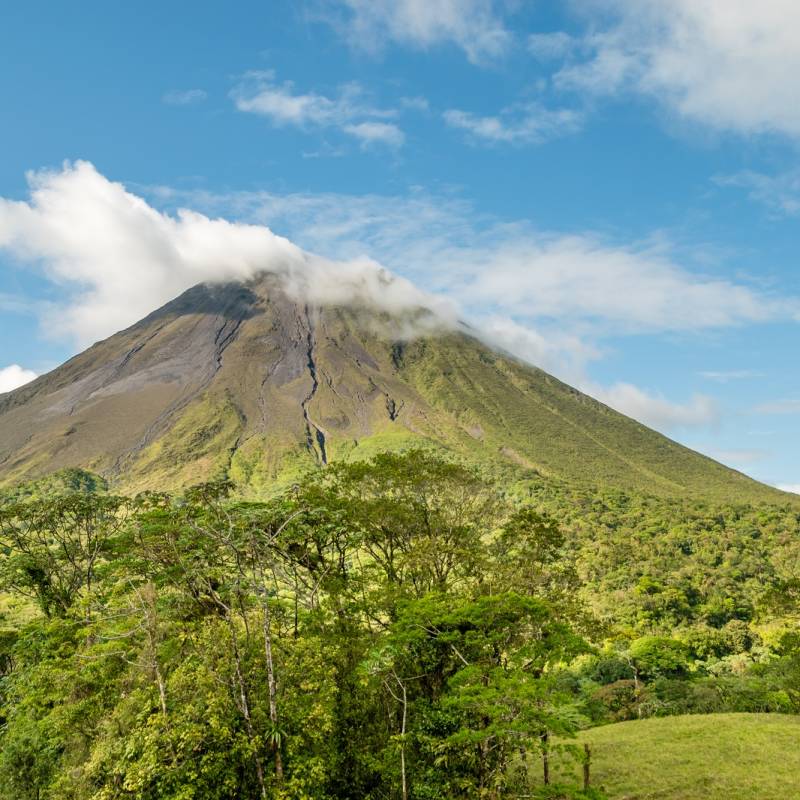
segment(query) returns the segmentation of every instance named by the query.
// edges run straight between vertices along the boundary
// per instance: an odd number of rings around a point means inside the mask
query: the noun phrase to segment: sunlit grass
[[[579,739],[579,743],[588,742],[591,748],[591,785],[604,788],[611,800],[787,800],[800,796],[800,718],[782,715],[748,714],[720,714],[659,718],[628,722],[600,727],[584,732]],[[578,767],[571,769],[577,779]]]

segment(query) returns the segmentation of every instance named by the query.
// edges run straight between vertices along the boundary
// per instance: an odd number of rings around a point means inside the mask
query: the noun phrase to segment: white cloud
[[[528,362],[557,375],[575,387],[622,413],[654,428],[667,431],[679,428],[703,427],[717,423],[720,415],[718,407],[712,398],[704,395],[695,395],[686,403],[675,403],[658,394],[648,392],[629,383],[620,382],[607,387],[588,379],[586,371],[588,363],[602,356],[598,348],[577,336],[551,331],[545,334],[533,328],[529,324],[523,325],[507,317],[491,317],[477,320],[484,339],[489,343],[502,348]]]
[[[547,109],[537,104],[529,104],[521,106],[509,107],[496,116],[483,116],[460,110],[452,109],[445,111],[443,115],[445,122],[452,127],[467,131],[473,138],[493,143],[520,144],[534,144],[541,143],[559,136],[576,132],[581,126],[583,117],[580,112],[570,109]]]
[[[248,73],[246,81],[235,88],[231,94],[238,110],[258,114],[269,118],[277,124],[305,125],[309,123],[319,125],[340,124],[345,120],[351,119],[359,110],[353,104],[352,92],[345,92],[336,101],[313,92],[302,94],[295,93],[291,82],[285,82],[281,85],[274,84],[274,72]]]
[[[414,111],[423,112],[428,110],[430,106],[429,101],[424,96],[410,96],[400,98],[400,105],[404,108]]]
[[[510,239],[490,253],[461,253],[459,295],[466,300],[502,303],[513,313],[552,319],[573,319],[613,326],[619,332],[697,330],[767,320],[783,314],[790,315],[797,307],[797,302],[758,293],[745,285],[691,271],[674,260],[669,248],[659,244],[615,245],[588,234],[575,235],[529,234]]]
[[[589,31],[578,48],[589,57],[569,60],[555,76],[555,85],[597,94],[633,91],[653,98],[683,118],[716,128],[746,134],[773,132],[795,137],[800,135],[800,85],[792,78],[800,69],[800,5],[794,0],[770,0],[764,4],[747,0],[595,0],[573,6],[587,19]]]
[[[86,162],[75,162],[56,172],[45,171],[28,175],[31,191],[30,203],[0,199],[0,245],[20,261],[41,266],[47,276],[61,287],[66,300],[51,312],[45,323],[52,334],[70,334],[79,346],[108,335],[136,321],[191,286],[204,281],[243,280],[265,270],[280,276],[288,292],[313,302],[344,303],[366,301],[392,311],[426,304],[445,313],[447,304],[425,294],[366,256],[335,263],[308,253],[262,225],[235,223],[181,208],[175,216],[159,212],[120,184],[109,181]]]
[[[33,380],[37,377],[37,373],[23,368],[18,365],[14,364],[0,369],[0,394],[6,393],[26,384]]]
[[[484,317],[476,316],[475,321],[479,328],[481,337],[489,343],[547,371],[557,374],[572,384],[577,385],[585,382],[586,366],[589,362],[600,357],[599,349],[575,335],[551,331],[544,333],[536,329],[531,323],[522,324],[509,317],[500,315]]]
[[[662,237],[636,243],[618,243],[589,232],[570,234],[543,231],[523,222],[506,223],[482,215],[458,197],[432,197],[419,192],[403,197],[368,195],[355,197],[336,193],[276,195],[264,191],[220,196],[193,194],[190,201],[214,213],[228,213],[281,230],[306,248],[342,259],[364,253],[429,290],[457,299],[465,308],[487,315],[502,311],[505,316],[538,321],[539,327],[555,322],[561,330],[577,328],[594,334],[648,332],[696,331],[793,317],[800,308],[799,298],[761,291],[742,282],[706,274],[695,267],[690,256]]]
[[[207,93],[205,90],[196,88],[187,90],[173,90],[164,94],[162,100],[165,104],[172,105],[183,106],[201,103],[207,99]]]
[[[764,460],[770,455],[767,451],[755,449],[719,449],[711,447],[701,449],[708,455],[718,461],[739,468],[745,467]]]
[[[789,493],[800,494],[800,484],[779,484],[776,488]]]
[[[423,50],[449,42],[462,49],[470,61],[478,63],[501,56],[510,46],[513,38],[504,25],[496,3],[491,0],[339,0],[338,5],[344,7],[345,15],[329,18],[354,47],[374,53],[390,42]]]
[[[356,83],[345,84],[340,88],[338,96],[333,99],[315,92],[297,93],[292,82],[276,83],[274,71],[248,73],[242,82],[232,90],[231,95],[237,109],[242,112],[251,113],[267,118],[277,126],[289,125],[304,128],[315,127],[319,128],[334,127],[356,138],[362,143],[383,143],[395,148],[401,146],[404,140],[404,134],[396,124],[380,121],[396,116],[397,112],[392,109],[377,109],[366,102],[362,88]]]
[[[396,148],[402,146],[406,136],[396,124],[381,122],[367,121],[343,126],[343,130],[361,141],[363,146],[367,146],[378,143]]]

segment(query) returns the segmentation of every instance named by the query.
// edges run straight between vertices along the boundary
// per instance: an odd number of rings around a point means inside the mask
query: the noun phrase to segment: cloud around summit
[[[30,201],[0,200],[0,249],[8,252],[20,263],[39,270],[62,290],[64,300],[49,308],[43,323],[50,334],[71,337],[80,348],[132,324],[193,285],[206,281],[247,280],[263,270],[280,276],[287,291],[312,302],[368,302],[388,311],[430,305],[446,315],[448,304],[415,288],[409,281],[392,274],[368,257],[333,262],[305,251],[263,225],[233,222],[181,208],[173,215],[159,211],[118,183],[109,181],[88,162],[66,163],[60,171],[29,173]]]

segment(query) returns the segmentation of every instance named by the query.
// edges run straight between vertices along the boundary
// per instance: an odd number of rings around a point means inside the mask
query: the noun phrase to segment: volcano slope
[[[133,326],[101,342],[24,387],[0,397],[0,485],[18,483],[67,467],[82,467],[105,477],[116,490],[177,489],[206,479],[229,478],[254,495],[310,466],[420,444],[440,447],[474,461],[575,483],[643,490],[663,496],[690,495],[722,500],[768,500],[786,496],[685,448],[566,385],[546,373],[486,346],[464,329],[438,329],[428,311],[394,316],[364,308],[318,307],[295,302],[267,275],[246,283],[198,285]]]

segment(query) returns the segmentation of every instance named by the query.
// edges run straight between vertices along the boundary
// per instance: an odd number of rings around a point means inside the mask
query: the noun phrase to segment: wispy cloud
[[[444,112],[443,116],[445,121],[449,126],[466,131],[474,140],[497,144],[539,144],[559,136],[570,134],[580,129],[583,119],[582,112],[572,109],[547,109],[535,103],[508,107],[495,116],[484,116],[461,110],[451,109]]]
[[[702,371],[698,374],[705,379],[722,383],[726,383],[737,380],[745,380],[763,377],[763,373],[752,370],[709,370],[707,371]]]
[[[293,126],[307,129],[314,128],[336,128],[364,143],[382,143],[391,147],[398,147],[403,144],[404,134],[396,124],[384,121],[398,116],[396,109],[380,109],[367,102],[364,91],[358,83],[349,83],[340,87],[336,96],[332,98],[312,91],[304,93],[296,91],[293,82],[276,83],[274,71],[249,72],[232,91],[231,96],[237,109],[242,112],[252,113],[268,119],[276,126]]]
[[[765,403],[757,406],[754,410],[756,413],[774,415],[795,415],[800,414],[800,399],[786,399]]]
[[[779,484],[776,488],[789,493],[800,494],[800,483],[795,484]]]
[[[742,171],[731,175],[719,175],[714,177],[714,182],[721,186],[741,188],[745,190],[750,198],[766,207],[770,213],[776,216],[795,216],[800,215],[800,171],[796,169],[774,175],[770,175],[749,170]]]
[[[42,301],[34,301],[23,296],[0,293],[0,311],[22,314],[35,314],[42,308]],[[2,230],[0,230],[0,243],[2,240]]]
[[[321,17],[332,24],[353,47],[376,54],[389,42],[422,50],[445,44],[454,45],[462,50],[471,62],[480,63],[497,58],[507,52],[514,38],[504,25],[501,11],[504,4],[486,0],[360,0],[332,0],[326,3]]]
[[[743,468],[767,459],[770,455],[768,451],[757,449],[720,449],[713,447],[701,448],[706,454],[721,462],[737,468]]]
[[[429,101],[424,96],[408,96],[400,98],[400,105],[404,108],[413,111],[423,112],[429,110],[430,106]]]
[[[37,376],[35,372],[24,368],[16,364],[14,364],[0,369],[0,394],[6,393],[11,391],[34,380]]]
[[[553,32],[531,34],[528,38],[528,48],[532,55],[543,61],[564,59],[574,53],[581,45],[581,40],[563,31],[555,31]]]
[[[165,104],[180,106],[185,106],[202,103],[208,98],[207,91],[197,88],[185,90],[171,90],[163,95],[162,100]]]

